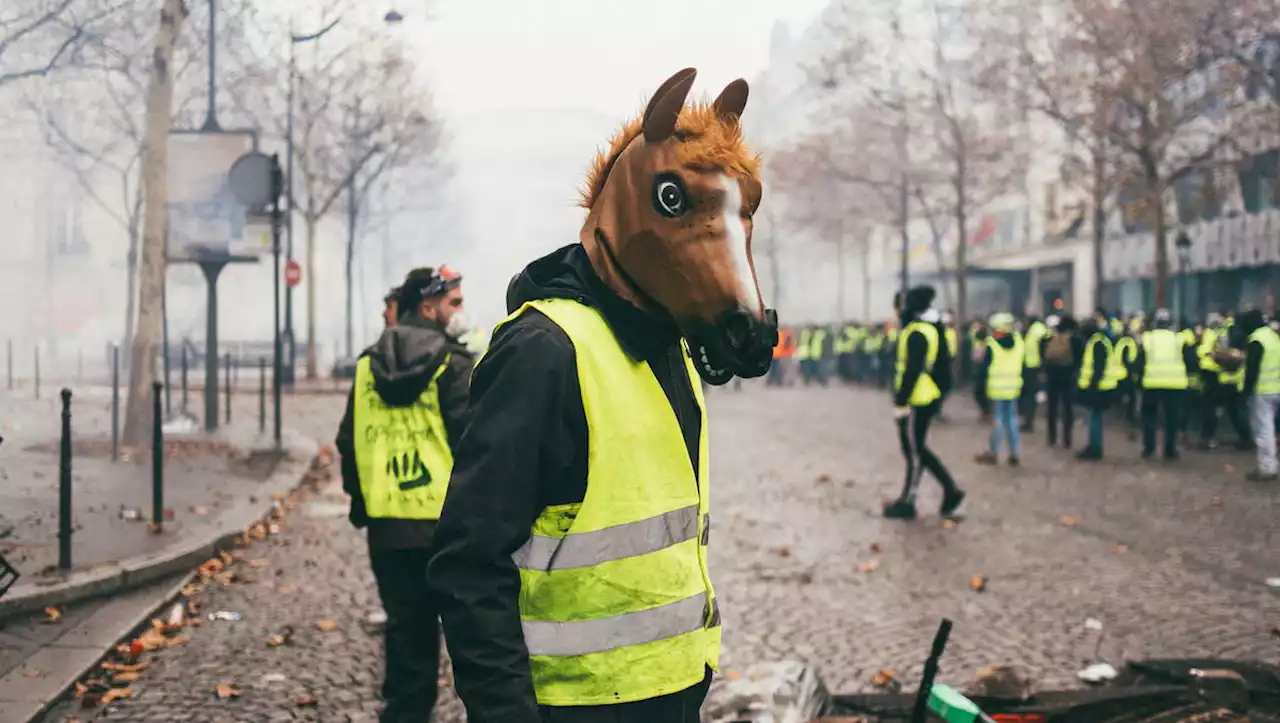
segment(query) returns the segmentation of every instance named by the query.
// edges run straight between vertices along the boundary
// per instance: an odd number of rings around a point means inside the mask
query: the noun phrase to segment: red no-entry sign
[[[300,266],[295,260],[288,260],[285,268],[284,277],[286,283],[288,287],[295,287],[300,284],[302,277],[302,271]]]

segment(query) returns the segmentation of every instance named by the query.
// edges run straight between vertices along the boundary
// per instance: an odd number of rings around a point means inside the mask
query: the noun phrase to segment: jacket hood
[[[647,359],[664,352],[680,339],[681,333],[672,321],[653,317],[620,297],[601,280],[592,267],[584,247],[575,243],[561,248],[531,263],[509,283],[506,300],[508,313],[513,313],[527,302],[555,298],[570,299],[595,308],[603,314],[625,351],[635,359]]]
[[[1013,348],[1015,343],[1015,336],[1011,333],[1004,332],[997,335],[993,334],[991,338],[995,340],[1003,349],[1009,350]]]
[[[449,338],[437,324],[422,319],[403,318],[398,325],[385,329],[379,339],[362,355],[368,357],[376,391],[388,406],[407,406],[413,404],[427,388],[449,353],[467,353],[465,349]]]

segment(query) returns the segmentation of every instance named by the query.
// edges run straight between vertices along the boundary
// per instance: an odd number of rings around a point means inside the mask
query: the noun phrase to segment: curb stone
[[[222,515],[223,525],[220,531],[202,538],[175,542],[161,551],[86,570],[72,571],[62,581],[46,584],[19,581],[0,602],[0,620],[46,607],[61,605],[89,598],[120,593],[184,570],[192,569],[227,546],[248,527],[262,518],[271,507],[270,494],[285,493],[296,487],[317,456],[316,442],[296,433],[283,434],[282,445],[285,455],[272,475],[262,483],[259,494],[263,498],[258,504],[240,503]],[[272,441],[250,440],[242,448],[249,453],[273,449]]]

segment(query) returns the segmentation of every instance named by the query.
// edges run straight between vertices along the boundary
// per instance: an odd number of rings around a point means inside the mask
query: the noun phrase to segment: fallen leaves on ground
[[[111,676],[113,681],[118,683],[133,682],[137,681],[142,673],[138,672],[118,672]]]
[[[215,690],[217,697],[221,699],[229,699],[241,697],[241,690],[234,685],[224,683],[216,685]]]
[[[1277,625],[1273,625],[1270,632],[1272,636],[1280,637],[1280,624],[1275,624]]]
[[[942,521],[942,528],[946,530],[952,530],[956,528],[957,524],[955,520],[951,519],[946,519]]]
[[[287,626],[278,634],[273,634],[267,637],[265,642],[268,647],[276,647],[291,644],[296,630],[291,626]]]
[[[23,677],[30,678],[35,678],[42,677],[46,674],[42,670],[35,668],[25,668],[22,673]]]
[[[111,688],[101,695],[98,703],[106,705],[117,700],[130,698],[134,694],[130,688]]]
[[[313,625],[319,630],[323,632],[332,632],[338,630],[340,627],[339,623],[333,620],[320,620]]]
[[[855,569],[857,573],[869,573],[874,571],[879,568],[879,560],[872,560],[867,562],[859,563]]]
[[[970,589],[976,592],[982,592],[986,589],[987,583],[987,577],[979,573],[974,573],[971,577],[969,583]]]
[[[884,550],[880,542],[873,542],[870,546],[870,552],[878,554]]]
[[[1211,506],[1218,507],[1222,507],[1222,499],[1220,495],[1216,494],[1211,497]]]
[[[59,622],[62,616],[62,612],[58,607],[48,606],[50,607],[45,607],[43,611],[45,616],[41,621],[42,623],[51,624]]]
[[[297,591],[297,586],[293,584],[285,584],[277,587],[277,592],[282,595],[291,595]]]
[[[257,559],[253,560],[250,560],[246,563],[249,567],[254,568],[260,568],[265,567],[268,563],[268,561],[264,559]]]
[[[311,696],[302,696],[295,701],[296,707],[304,708],[315,707],[317,703],[316,699]]]
[[[1235,466],[1231,464],[1224,464],[1224,472],[1229,473],[1234,473],[1236,470]]]
[[[108,661],[104,661],[100,667],[104,670],[119,673],[139,673],[149,668],[149,663],[125,664],[117,663]]]
[[[818,484],[828,484],[833,480],[829,474],[823,473],[818,476],[816,480]]]
[[[784,558],[791,557],[791,552],[790,548],[785,546],[771,548],[771,552],[775,555]]]
[[[1127,553],[1129,549],[1127,545],[1117,545],[1112,548],[1112,553],[1117,554],[1122,554]]]
[[[210,512],[209,507],[199,506],[192,506],[190,509],[191,512],[196,515],[202,517],[207,516]]]
[[[889,686],[896,679],[896,672],[891,669],[880,669],[871,677],[871,683],[874,687],[881,688]]]
[[[1062,516],[1059,521],[1063,526],[1072,527],[1076,526],[1080,524],[1080,519],[1076,517],[1072,516]]]

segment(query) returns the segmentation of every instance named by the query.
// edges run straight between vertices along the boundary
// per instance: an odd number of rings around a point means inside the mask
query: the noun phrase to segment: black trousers
[[[1023,384],[1019,400],[1019,408],[1022,418],[1022,424],[1025,431],[1033,431],[1038,403],[1037,395],[1040,390],[1040,368],[1024,368],[1022,374]]]
[[[539,706],[542,723],[699,723],[701,708],[711,683],[711,672],[708,668],[706,676],[702,682],[688,689],[656,698],[628,703],[610,705],[561,707]]]
[[[909,415],[902,419],[897,420],[900,444],[906,463],[906,475],[901,499],[913,501],[924,471],[928,471],[938,480],[947,495],[952,495],[958,491],[954,480],[939,458],[928,447],[927,436],[931,424],[940,411],[940,404],[935,403],[925,407],[912,407]]]
[[[1069,450],[1072,446],[1075,396],[1077,385],[1074,370],[1048,371],[1046,378],[1047,404],[1047,440],[1049,445],[1055,445],[1058,439],[1059,423],[1061,423],[1063,446]]]
[[[1150,455],[1154,453],[1156,442],[1158,419],[1163,416],[1164,438],[1163,454],[1168,458],[1177,455],[1177,440],[1181,430],[1180,417],[1186,390],[1152,389],[1144,389],[1142,397],[1142,430],[1144,455]]]
[[[402,549],[380,549],[370,547],[370,559],[380,598],[387,617],[384,642],[386,663],[382,692],[386,707],[380,718],[381,723],[424,723],[428,721],[437,699],[440,651],[440,624],[436,606],[427,585],[428,548]]]
[[[1228,420],[1239,440],[1246,443],[1252,442],[1252,435],[1243,417],[1240,402],[1241,395],[1236,387],[1221,384],[1215,373],[1205,373],[1203,380],[1203,387],[1201,393],[1201,431],[1202,439],[1207,442],[1215,439],[1218,426],[1218,408],[1223,408]]]

